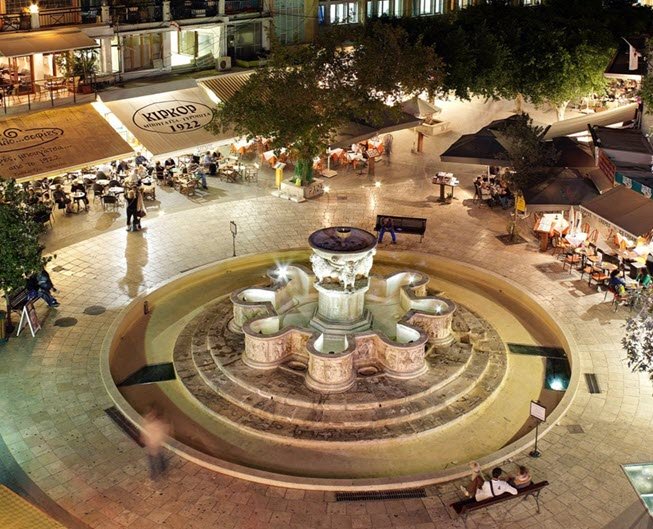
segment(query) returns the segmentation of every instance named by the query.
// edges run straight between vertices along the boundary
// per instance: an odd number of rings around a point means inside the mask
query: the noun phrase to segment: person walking
[[[383,139],[383,145],[386,164],[389,164],[391,156],[393,145],[393,138],[392,134],[386,134]]]
[[[156,480],[165,472],[166,466],[166,461],[162,451],[164,442],[171,433],[171,429],[169,425],[163,418],[158,410],[151,408],[144,417],[141,440],[146,450],[151,480]]]
[[[138,227],[138,219],[137,215],[138,199],[136,193],[133,189],[130,189],[127,194],[126,199],[127,230],[128,231],[137,231]]]
[[[136,190],[137,200],[137,208],[135,217],[136,229],[137,231],[141,230],[141,222],[142,218],[146,216],[146,209],[144,204],[143,193],[140,188]]]
[[[381,221],[378,239],[378,242],[381,243],[383,242],[383,238],[386,232],[390,233],[392,241],[392,244],[396,244],[396,236],[394,224],[393,219],[386,217],[382,217]]]

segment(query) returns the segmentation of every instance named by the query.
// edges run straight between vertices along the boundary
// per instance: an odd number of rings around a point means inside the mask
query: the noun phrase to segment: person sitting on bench
[[[381,243],[383,242],[384,233],[388,232],[391,234],[392,244],[396,244],[396,236],[394,224],[394,220],[388,217],[383,217],[380,224],[380,228],[378,238],[378,242]]]
[[[517,489],[507,483],[506,481],[499,479],[503,473],[502,468],[497,467],[492,470],[492,479],[484,482],[481,488],[476,491],[475,497],[476,501],[480,501],[499,496],[506,492],[512,495],[517,495],[518,493]]]
[[[528,470],[525,466],[521,465],[519,467],[519,472],[515,476],[508,479],[508,483],[512,486],[519,490],[520,489],[526,487],[532,483],[532,479],[530,474]]]

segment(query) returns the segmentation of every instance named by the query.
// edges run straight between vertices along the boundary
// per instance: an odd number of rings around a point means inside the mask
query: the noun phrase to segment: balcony
[[[263,4],[262,0],[225,0],[225,14],[230,15],[235,14],[246,13],[261,12],[263,9]]]
[[[156,22],[162,22],[163,18],[162,13],[162,1],[155,1],[137,2],[131,2],[120,5],[110,5],[110,15],[113,24],[129,25]]]
[[[195,18],[213,17],[218,15],[218,0],[185,0],[179,1],[171,0],[171,15],[174,20],[179,20]]]

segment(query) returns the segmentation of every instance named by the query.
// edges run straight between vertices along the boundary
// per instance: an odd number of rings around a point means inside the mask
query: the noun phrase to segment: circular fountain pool
[[[420,253],[378,252],[368,274],[359,274],[347,288],[323,281],[325,291],[353,292],[367,287],[364,308],[366,325],[333,334],[329,317],[315,323],[320,305],[311,268],[310,250],[248,256],[220,262],[171,282],[146,296],[152,311],[143,316],[142,300],[128,309],[106,349],[109,372],[105,381],[118,406],[134,423],[152,402],[161,407],[174,424],[175,442],[171,445],[178,453],[207,467],[254,480],[315,488],[394,488],[441,480],[466,472],[465,463],[475,458],[490,463],[520,449],[530,439],[529,402],[538,399],[548,404],[549,414],[560,414],[571,395],[553,412],[564,393],[544,390],[545,364],[543,357],[509,354],[507,343],[568,347],[552,318],[513,285],[493,275],[459,263]],[[143,365],[173,363],[177,378],[151,384],[119,385]],[[327,377],[311,383],[312,356],[335,362],[350,353],[343,384],[331,384]],[[450,336],[439,341],[422,319],[447,312]],[[254,347],[255,355],[246,354],[249,339],[270,343],[264,348]],[[416,333],[402,340],[402,325]],[[281,266],[288,278],[275,275]]]

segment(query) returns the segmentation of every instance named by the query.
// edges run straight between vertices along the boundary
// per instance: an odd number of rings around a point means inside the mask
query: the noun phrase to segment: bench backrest
[[[377,232],[381,227],[381,223],[384,218],[392,219],[395,229],[400,228],[404,230],[410,230],[416,232],[425,232],[427,219],[423,218],[405,217],[385,215],[377,215],[375,229]]]
[[[518,489],[518,495],[512,495],[506,492],[498,496],[493,497],[480,501],[473,501],[465,500],[457,502],[451,504],[451,507],[459,514],[472,511],[498,503],[538,491],[549,485],[548,481],[543,481],[538,483],[532,483],[525,487]]]
[[[12,290],[8,296],[9,310],[21,310],[27,301],[27,289],[24,287],[20,287],[22,288]]]

